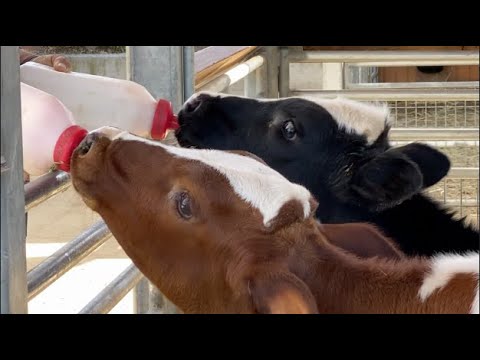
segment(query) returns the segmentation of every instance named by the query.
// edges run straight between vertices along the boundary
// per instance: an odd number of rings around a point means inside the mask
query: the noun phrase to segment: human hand
[[[65,56],[56,54],[51,54],[53,55],[41,55],[36,58],[35,58],[31,61],[38,63],[49,66],[54,68],[54,70],[61,72],[70,72],[72,67],[70,62]]]
[[[61,72],[70,72],[72,67],[70,61],[65,56],[57,54],[43,55],[37,55],[29,52],[21,48],[19,50],[20,60],[20,64],[23,64],[27,62],[31,61],[45,65],[51,67],[55,70]]]

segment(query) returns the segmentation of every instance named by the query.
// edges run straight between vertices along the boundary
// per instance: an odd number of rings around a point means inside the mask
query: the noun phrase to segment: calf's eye
[[[292,140],[296,137],[297,133],[297,131],[294,122],[291,120],[286,120],[282,125],[282,132],[284,137],[288,140]]]
[[[190,195],[186,192],[181,192],[176,198],[176,205],[178,214],[183,218],[187,220],[191,218],[192,217],[192,213],[191,200]]]

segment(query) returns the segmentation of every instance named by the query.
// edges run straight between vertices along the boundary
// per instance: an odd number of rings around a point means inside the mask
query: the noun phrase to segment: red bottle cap
[[[151,138],[157,140],[164,140],[165,136],[168,129],[176,129],[179,127],[178,120],[176,116],[173,112],[172,104],[168,100],[160,99],[157,104],[152,124],[151,133]]]
[[[59,169],[68,172],[70,171],[70,162],[72,154],[75,149],[86,136],[89,132],[87,130],[81,127],[76,125],[72,125],[62,132],[62,133],[58,139],[54,149],[53,159]]]

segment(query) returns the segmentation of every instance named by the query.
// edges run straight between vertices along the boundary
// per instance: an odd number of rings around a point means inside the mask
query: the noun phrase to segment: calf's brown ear
[[[306,285],[301,280],[291,273],[275,273],[273,274],[263,274],[256,277],[250,281],[249,288],[255,309],[257,313],[266,314],[313,314],[318,313],[316,302],[311,292]]]
[[[399,250],[394,242],[382,234],[382,232],[372,225],[365,223],[350,223],[346,224],[321,224],[321,230],[326,236],[330,243],[358,256],[362,258],[379,257],[391,259],[399,259],[404,258],[404,254]]]

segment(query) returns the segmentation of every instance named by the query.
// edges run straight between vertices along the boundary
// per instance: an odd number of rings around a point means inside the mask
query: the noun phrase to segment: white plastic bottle
[[[165,138],[168,129],[176,129],[178,125],[177,118],[173,113],[171,103],[165,99],[155,100],[149,92],[142,86],[135,82],[75,72],[65,73],[56,71],[47,66],[28,61],[20,67],[21,81],[55,96],[73,113],[76,123],[90,131],[103,126],[112,126],[120,128],[142,137],[149,137],[160,140]]]
[[[75,124],[73,114],[57,98],[45,92],[23,83],[21,83],[22,140],[23,144],[23,157],[24,171],[31,175],[41,175],[48,172],[55,163],[59,169],[66,171],[70,171],[70,159],[74,150],[88,133],[87,130]]]

